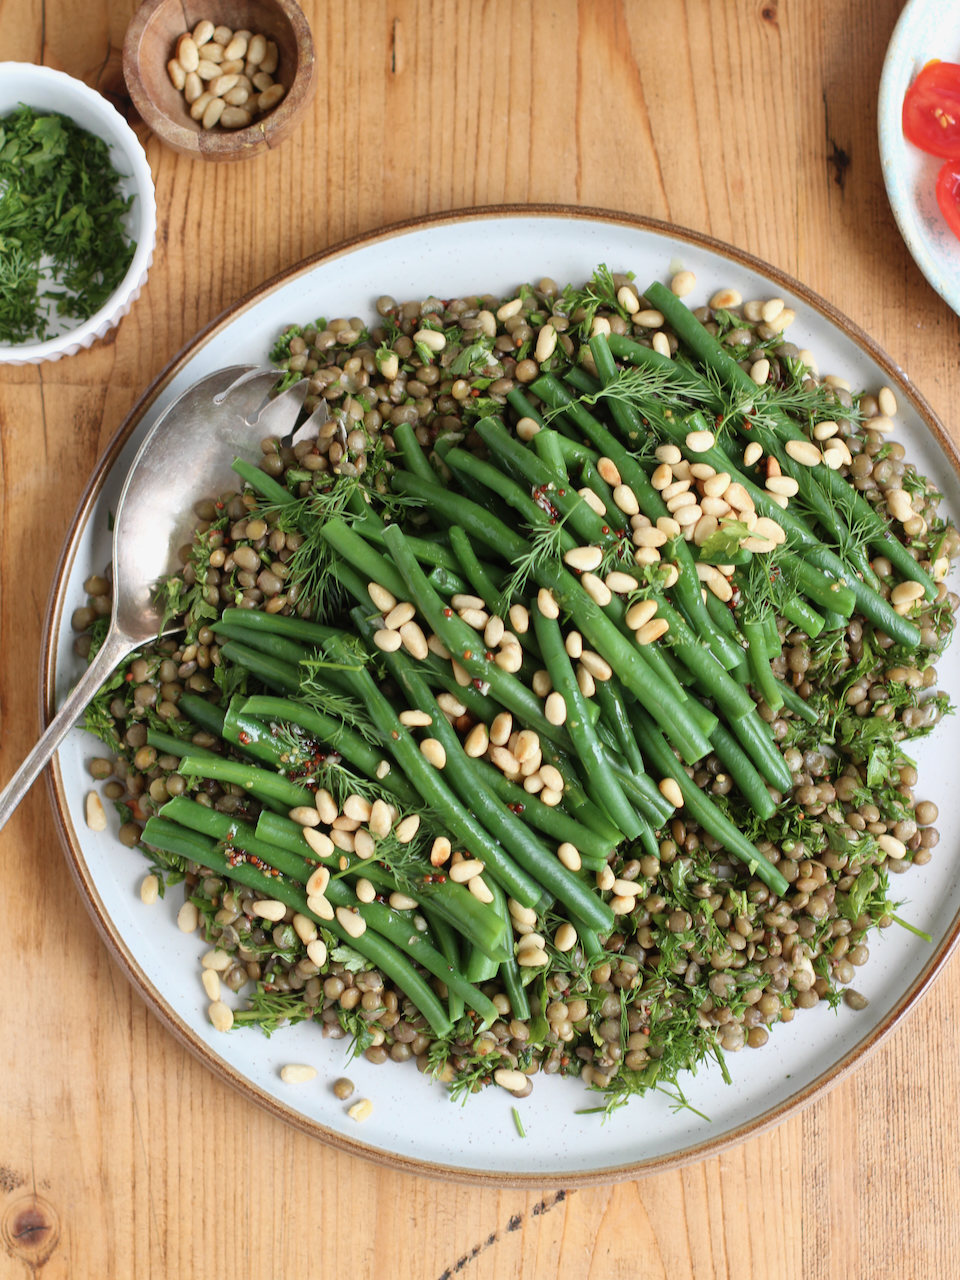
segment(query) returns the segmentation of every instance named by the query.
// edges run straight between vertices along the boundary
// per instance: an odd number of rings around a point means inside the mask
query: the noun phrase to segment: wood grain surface
[[[244,165],[216,166],[179,157],[144,134],[160,207],[157,256],[141,301],[105,343],[57,364],[0,370],[0,780],[8,779],[37,734],[36,658],[49,581],[76,501],[97,457],[145,385],[197,330],[245,292],[297,260],[346,236],[426,212],[505,202],[563,202],[644,213],[719,236],[793,273],[852,317],[903,365],[952,430],[960,385],[957,319],[926,284],[901,242],[884,195],[876,142],[876,95],[883,54],[902,4],[896,0],[570,0],[306,0],[322,74],[305,126],[278,151]],[[960,1060],[954,1048],[960,1009],[960,962],[955,958],[917,1013],[851,1078],[801,1115],[718,1158],[639,1182],[566,1192],[474,1191],[388,1171],[324,1147],[265,1114],[204,1071],[146,1010],[107,955],[66,872],[42,785],[36,787],[0,837],[5,970],[0,1067],[0,1277],[91,1278],[226,1276],[522,1280],[646,1278],[650,1280],[933,1280],[956,1275],[960,1233]],[[118,59],[133,0],[0,0],[1,56],[58,66],[123,101]]]

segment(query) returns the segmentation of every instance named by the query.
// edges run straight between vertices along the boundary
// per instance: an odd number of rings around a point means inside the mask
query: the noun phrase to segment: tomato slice
[[[935,60],[924,67],[906,93],[902,115],[903,132],[908,141],[927,153],[946,159],[960,159],[960,65]]]
[[[936,186],[936,196],[939,207],[948,226],[955,236],[960,240],[960,162],[953,160],[944,164],[939,173]]]

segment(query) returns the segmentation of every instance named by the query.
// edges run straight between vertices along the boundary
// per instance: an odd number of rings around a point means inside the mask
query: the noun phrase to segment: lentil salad
[[[909,792],[917,781],[911,765],[900,758],[899,741],[926,731],[940,716],[946,701],[936,693],[932,660],[949,631],[954,599],[937,589],[939,599],[920,613],[922,606],[896,599],[887,609],[897,617],[920,614],[919,646],[910,651],[901,638],[888,645],[891,635],[851,608],[839,625],[823,626],[814,637],[780,610],[797,612],[783,592],[762,613],[774,613],[782,651],[768,656],[771,701],[755,700],[759,714],[755,718],[770,725],[791,786],[766,791],[777,807],[776,815],[762,816],[746,802],[732,770],[713,749],[685,768],[657,754],[657,727],[634,719],[633,730],[663,800],[675,807],[675,787],[686,805],[667,820],[648,819],[654,845],[642,833],[618,844],[613,855],[594,870],[601,901],[609,905],[616,899],[616,927],[601,934],[604,953],[587,953],[584,928],[577,929],[565,915],[517,906],[515,897],[509,913],[521,961],[523,951],[541,951],[546,959],[517,967],[534,973],[533,981],[521,982],[512,1002],[494,979],[475,979],[498,1015],[481,1030],[461,1026],[453,1039],[435,1034],[421,1008],[418,1016],[407,995],[393,988],[380,971],[364,966],[354,947],[340,946],[340,959],[317,922],[309,943],[296,928],[309,935],[309,918],[288,908],[266,928],[253,904],[275,901],[236,881],[231,886],[228,866],[224,875],[199,875],[198,867],[215,871],[215,863],[187,858],[175,874],[186,873],[193,889],[191,904],[212,935],[219,930],[217,953],[240,955],[221,971],[228,986],[259,979],[253,1007],[237,1018],[269,1026],[284,1018],[317,1017],[332,1036],[354,1035],[358,1045],[373,1061],[414,1056],[419,1066],[450,1080],[456,1092],[467,1092],[491,1076],[506,1087],[529,1090],[530,1077],[525,1074],[539,1064],[539,1069],[580,1075],[605,1092],[611,1106],[634,1091],[677,1080],[677,1072],[709,1053],[736,1051],[744,1043],[757,1047],[767,1038],[767,1027],[790,1019],[796,1009],[838,999],[839,988],[865,957],[865,931],[877,924],[886,925],[894,912],[888,900],[887,875],[928,860],[937,835],[930,825],[916,822],[919,816],[935,820],[929,808],[919,810]],[[403,442],[411,435],[421,449],[433,445],[431,477],[419,477],[422,487],[435,484],[439,474],[453,492],[483,484],[483,467],[493,458],[509,458],[512,466],[528,465],[537,454],[525,448],[521,457],[515,441],[560,437],[556,426],[567,419],[551,418],[546,429],[539,425],[556,407],[557,389],[541,379],[562,380],[583,398],[564,407],[581,431],[579,440],[568,438],[583,453],[584,413],[600,415],[609,405],[652,414],[654,403],[683,402],[668,385],[642,386],[627,366],[602,386],[603,344],[595,340],[608,337],[608,345],[622,360],[637,353],[616,345],[617,338],[668,360],[684,340],[656,311],[649,296],[641,300],[631,281],[600,271],[583,291],[521,290],[520,306],[481,298],[460,307],[429,302],[402,310],[381,299],[382,332],[368,335],[361,324],[287,333],[277,355],[293,365],[289,373],[311,376],[310,396],[322,396],[343,410],[332,431],[298,456],[297,449],[285,451],[277,442],[267,443],[262,474],[284,479],[289,496],[300,502],[321,506],[327,528],[335,527],[350,493],[362,487],[383,502],[383,511],[398,528],[401,521],[409,531],[404,542],[423,541],[435,530],[427,523],[410,522],[410,511],[385,486],[395,484],[390,468],[416,455]],[[226,500],[228,522],[202,531],[198,545],[191,552],[176,605],[188,603],[194,614],[184,646],[136,660],[146,664],[131,670],[132,698],[113,698],[99,704],[107,712],[99,727],[113,744],[122,729],[127,751],[118,768],[123,775],[107,785],[138,801],[124,838],[132,841],[142,835],[140,823],[165,797],[201,793],[210,801],[214,813],[257,816],[237,785],[207,777],[197,793],[196,773],[178,772],[177,748],[167,741],[154,745],[149,738],[189,742],[192,748],[220,749],[214,720],[188,719],[207,715],[197,704],[219,692],[221,699],[235,691],[228,682],[238,677],[227,650],[233,638],[212,649],[226,635],[222,616],[217,620],[223,603],[236,603],[234,596],[211,603],[205,596],[217,551],[253,549],[254,556],[234,555],[236,579],[229,584],[241,596],[241,605],[264,605],[250,614],[293,618],[321,614],[320,601],[334,614],[341,608],[345,584],[337,575],[336,557],[316,556],[305,596],[313,608],[304,609],[295,572],[277,571],[291,564],[311,539],[297,528],[283,530],[284,514],[252,501],[253,490]],[[595,501],[585,498],[578,504],[594,513],[597,520],[610,520],[594,542],[583,536],[565,550],[561,538],[582,530],[574,522],[577,511],[567,512],[554,505],[562,495],[539,484],[527,488],[535,493],[534,509],[523,509],[526,530],[542,534],[531,549],[531,565],[513,565],[509,607],[493,613],[472,577],[470,542],[457,547],[459,576],[444,555],[430,567],[431,589],[476,586],[476,597],[466,590],[446,590],[447,607],[505,658],[497,667],[511,674],[515,650],[532,629],[545,662],[529,672],[531,691],[544,702],[544,717],[554,730],[562,729],[578,696],[585,706],[600,706],[599,747],[609,751],[611,736],[625,754],[630,744],[615,707],[604,706],[605,689],[611,683],[594,650],[583,644],[583,631],[548,615],[553,611],[528,580],[546,568],[545,562],[563,560],[586,582],[594,578],[601,589],[615,574],[628,575],[663,563],[654,533],[665,533],[640,510],[631,511],[640,477],[627,484],[607,451],[594,458],[569,455],[551,461],[576,474]],[[755,387],[767,362],[764,384],[807,426],[812,440],[818,427],[834,423],[836,433],[823,438],[845,440],[850,460],[837,468],[845,482],[852,475],[858,492],[876,495],[885,528],[896,520],[902,544],[930,569],[956,552],[956,538],[936,517],[936,497],[915,481],[868,395],[856,403],[846,387],[818,382],[814,366],[783,342],[775,323],[781,313],[771,314],[771,323],[731,299],[714,299],[717,305],[701,317],[747,366]],[[754,531],[713,516],[716,530],[707,526],[700,544],[695,533],[689,542],[697,550],[696,582],[707,592],[706,608],[717,631],[722,627],[713,601],[719,601],[744,631],[764,623],[726,608],[736,590],[754,589],[769,576],[771,547],[765,551],[747,546]],[[665,499],[668,502],[696,492],[705,501],[724,500],[705,491],[720,471],[709,462],[689,461],[709,455],[721,432],[712,432],[697,400],[683,404],[686,415],[701,414],[696,422],[685,422],[680,444],[672,444],[668,420],[658,423],[655,455],[652,441],[646,455],[639,451],[655,493],[666,494],[672,485],[688,485]],[[655,618],[673,628],[671,656],[679,651],[685,620],[679,612],[671,615],[669,569],[646,572],[644,586],[618,591],[617,579],[608,591],[644,619],[630,634],[637,634],[640,648],[653,651],[656,635],[644,645],[639,635]],[[487,748],[491,756],[499,747],[522,766],[518,755],[534,744],[518,737],[529,729],[517,727],[512,751],[510,732],[503,744],[493,741],[495,717],[483,718],[484,707],[468,707],[467,685],[459,696],[452,690],[444,690],[453,701],[437,703],[465,742],[487,723]],[[759,857],[755,875],[729,857],[729,850],[696,816],[699,798],[690,789],[711,797],[710,805],[750,836]],[[388,698],[404,691],[402,664],[409,656],[416,664],[442,657],[428,648],[429,658],[422,656],[413,630],[403,637],[403,627],[416,626],[426,642],[427,630],[416,619],[427,620],[419,609],[395,625],[382,625],[367,639],[386,663],[393,653],[376,637],[395,632],[402,637]],[[562,804],[539,802],[561,817],[579,801],[582,814],[592,802],[589,795],[576,796],[577,777],[551,787],[543,764],[526,776],[540,775],[541,791],[524,791],[528,811],[545,791],[561,792]],[[867,567],[879,577],[881,601],[910,581],[877,555]],[[765,492],[793,500],[798,489],[784,494],[771,481],[789,479],[788,464],[771,474],[775,441],[763,452],[766,476],[759,481]],[[617,539],[614,559],[595,564],[577,554],[599,548],[610,529],[631,533]],[[564,721],[552,720],[546,707],[563,680],[562,657],[568,660]],[[824,752],[823,725],[812,725],[796,700],[833,725],[837,757]],[[403,868],[400,852],[415,840],[392,849],[379,848],[375,863],[384,862],[398,883]],[[498,619],[517,636],[517,645],[487,636],[487,627]],[[762,865],[782,876],[793,888],[777,893],[763,880]],[[859,563],[864,549],[850,531],[843,550],[850,563]],[[918,500],[911,502],[912,515],[895,513],[899,499],[887,495],[911,492]],[[768,678],[765,667],[751,665],[745,687],[754,688]],[[343,812],[357,792],[318,788],[329,793]],[[368,406],[367,388],[387,387],[387,396],[377,396],[386,413]],[[331,948],[324,965],[308,958],[317,940]],[[342,564],[348,550],[357,554],[346,535],[354,531],[348,526],[335,550]],[[398,907],[424,920],[427,909],[422,893],[419,899],[406,896],[420,907]],[[709,514],[701,503],[686,501],[671,509],[671,516],[701,505],[698,522]],[[383,623],[405,600],[381,598]],[[569,841],[556,842],[556,858],[562,863],[564,843],[572,845],[583,869],[585,851]],[[682,475],[686,444],[692,435],[687,464],[713,473]],[[527,994],[530,1018],[515,1017],[514,1003]],[[370,814],[346,819],[369,827],[375,801],[366,796]],[[716,564],[710,562],[709,538],[721,534]],[[782,556],[775,567],[787,579],[795,569]],[[769,769],[777,766],[764,753],[763,738],[752,742]],[[727,406],[730,419],[743,416],[746,401]],[[650,794],[627,797],[634,805],[656,805]],[[393,562],[398,563],[404,548],[390,536]],[[720,600],[718,575],[732,591],[728,601]],[[498,427],[493,414],[512,418],[508,432]],[[496,312],[507,310],[489,333],[482,330]],[[254,582],[246,585],[240,576],[261,565]],[[545,353],[544,330],[552,330],[554,349]],[[439,763],[439,753],[422,752],[434,771]],[[509,488],[510,477],[501,472],[498,497]],[[576,744],[580,761],[597,746]],[[205,519],[219,515],[216,503],[198,514]],[[672,544],[680,561],[676,531],[658,546]],[[398,367],[389,383],[377,380],[392,371],[392,355]],[[873,459],[871,467],[856,469],[854,459]],[[477,561],[489,576],[488,550]],[[710,716],[716,699],[697,705]],[[299,750],[303,740],[295,734],[287,745]],[[550,661],[546,657],[551,641],[560,640]],[[569,949],[563,948],[571,927],[576,936]],[[528,610],[528,628],[514,608]],[[452,765],[452,750],[445,751],[444,769]],[[805,615],[803,625],[814,629],[817,620]],[[342,785],[343,761],[333,766]],[[226,625],[243,627],[238,618],[227,618]],[[453,872],[450,856],[438,865]],[[353,880],[360,901],[361,881],[370,875]],[[519,568],[526,568],[527,580],[517,578]],[[190,753],[191,768],[197,768],[198,757]],[[502,596],[505,582],[492,583]],[[489,758],[487,776],[498,766]],[[312,675],[323,677],[323,661]],[[523,1085],[510,1072],[524,1073]],[[318,485],[318,476],[336,482]],[[449,990],[440,992],[446,1002],[452,998]],[[876,430],[865,426],[867,420],[876,421]],[[422,858],[434,844],[423,844]],[[348,487],[339,478],[360,482]],[[875,731],[863,734],[864,721]],[[695,613],[692,598],[684,608]],[[449,546],[457,545],[450,528]],[[222,533],[222,546],[211,546]],[[724,684],[724,697],[735,696]],[[317,829],[303,826],[304,836]],[[431,554],[418,545],[420,556]]]

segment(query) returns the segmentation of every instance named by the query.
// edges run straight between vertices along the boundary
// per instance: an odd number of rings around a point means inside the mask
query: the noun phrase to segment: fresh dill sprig
[[[536,527],[529,532],[530,550],[515,562],[513,572],[503,587],[501,594],[504,599],[510,601],[524,596],[527,582],[538,566],[548,561],[562,559],[562,536],[568,515],[558,517],[555,524]]]

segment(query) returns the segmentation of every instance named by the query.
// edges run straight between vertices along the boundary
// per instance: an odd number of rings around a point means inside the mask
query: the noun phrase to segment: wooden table
[[[157,255],[143,297],[109,340],[59,364],[0,370],[2,777],[6,781],[36,736],[38,643],[50,577],[78,496],[97,458],[145,385],[198,329],[245,292],[305,256],[350,235],[426,212],[509,202],[565,202],[648,214],[721,237],[796,275],[852,317],[908,370],[949,426],[960,389],[956,318],[925,283],[901,242],[885,198],[876,143],[877,80],[900,0],[543,0],[367,0],[361,5],[310,0],[304,5],[324,67],[312,114],[284,148],[251,164],[215,166],[180,159],[151,138],[146,145],[160,204]],[[917,1014],[847,1082],[777,1129],[704,1163],[641,1181],[561,1193],[476,1190],[410,1177],[335,1152],[272,1119],[203,1070],[136,998],[100,941],[65,869],[43,787],[37,786],[2,835],[6,1028],[0,1053],[0,1276],[86,1277],[271,1276],[523,1277],[834,1280],[918,1280],[956,1275],[960,1065],[951,1040],[960,1015],[960,964],[954,959]],[[51,64],[115,92],[129,0],[45,1],[0,4],[2,57]]]

